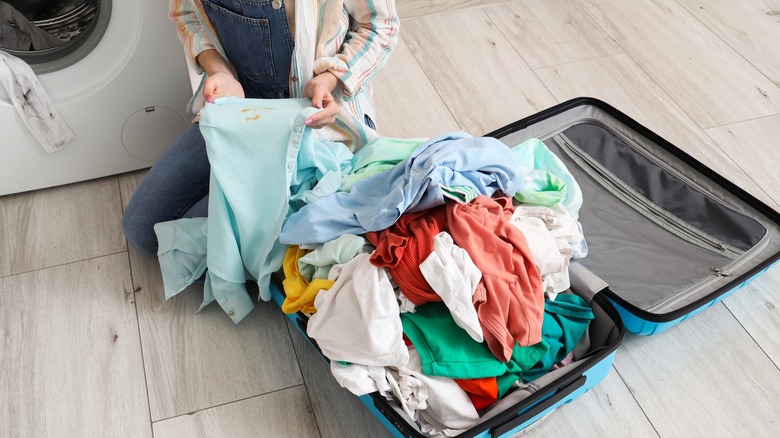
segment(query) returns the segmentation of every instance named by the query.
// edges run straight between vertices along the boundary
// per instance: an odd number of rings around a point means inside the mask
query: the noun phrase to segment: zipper
[[[588,123],[601,127],[620,139],[632,149],[647,159],[668,172],[672,174],[713,201],[725,207],[734,210],[733,206],[728,204],[719,198],[708,195],[708,191],[699,184],[655,155],[621,132],[606,124],[601,120],[596,118],[588,117],[570,121],[570,122],[546,131],[535,137],[542,139],[547,139],[561,134],[566,130],[571,127],[579,124]]]
[[[586,121],[604,129],[620,139],[634,151],[638,153],[656,165],[684,182],[711,200],[731,210],[735,210],[733,206],[726,203],[721,199],[709,195],[707,190],[698,183],[672,166],[665,162],[660,158],[652,153],[630,138],[622,132],[618,131],[598,120],[593,119]]]
[[[713,274],[682,290],[666,300],[661,302],[646,310],[652,313],[667,313],[675,310],[680,307],[679,304],[685,299],[691,296],[723,279],[733,277],[733,272],[735,271],[754,258],[757,254],[761,253],[770,243],[770,233],[766,233],[760,241],[741,256],[722,267],[711,267]]]
[[[722,242],[698,230],[693,229],[678,218],[665,211],[623,183],[613,174],[581,150],[562,133],[553,137],[553,141],[585,172],[605,187],[614,189],[611,193],[655,223],[683,239],[705,250],[728,257],[732,260],[724,266],[711,267],[712,274],[679,291],[667,299],[645,310],[652,313],[663,313],[677,309],[681,302],[718,282],[733,276],[733,272],[747,263],[764,250],[770,244],[770,233],[766,233],[756,245],[745,251]],[[702,188],[683,176],[684,182],[693,184],[698,190]],[[653,162],[659,164],[657,157]],[[668,170],[668,166],[661,166]],[[681,176],[675,172],[675,176]]]
[[[717,239],[691,226],[660,207],[624,183],[607,169],[581,150],[562,133],[553,137],[553,141],[560,146],[562,151],[568,155],[579,167],[600,184],[608,189],[614,195],[648,219],[669,232],[690,243],[712,253],[734,259],[740,257],[744,251]]]

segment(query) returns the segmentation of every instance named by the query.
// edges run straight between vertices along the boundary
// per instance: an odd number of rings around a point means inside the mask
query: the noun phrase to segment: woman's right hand
[[[234,97],[245,98],[244,90],[233,74],[227,61],[214,49],[207,49],[202,52],[196,57],[196,61],[202,66],[208,76],[204,82],[202,93],[207,102],[211,102],[215,99],[221,97],[236,96]]]
[[[204,83],[203,90],[203,95],[207,102],[211,102],[215,99],[221,97],[235,96],[241,98],[245,97],[244,91],[241,85],[231,73],[227,71],[222,71],[211,74],[207,77]]]

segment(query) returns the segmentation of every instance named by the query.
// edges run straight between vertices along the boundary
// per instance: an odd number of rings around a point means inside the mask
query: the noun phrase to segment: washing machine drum
[[[0,2],[0,48],[12,52],[24,52],[47,51],[77,42],[80,37],[88,33],[93,28],[100,8],[101,0],[6,0]]]

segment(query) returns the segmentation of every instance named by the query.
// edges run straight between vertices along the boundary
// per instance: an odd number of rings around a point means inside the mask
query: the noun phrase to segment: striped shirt
[[[386,62],[397,41],[400,23],[395,8],[395,0],[294,0],[294,45],[290,77],[291,97],[303,97],[304,86],[314,75],[329,71],[339,78],[340,84],[332,94],[342,106],[335,123],[317,131],[321,140],[344,142],[355,151],[379,135],[365,124],[365,115],[375,120],[375,115],[370,80]],[[214,29],[209,22],[200,0],[170,0],[169,18],[176,23],[179,37],[185,48],[190,64],[199,73],[204,72],[196,60],[197,55],[208,49],[215,49],[227,59]],[[187,109],[193,114],[197,113],[204,104],[200,87]]]

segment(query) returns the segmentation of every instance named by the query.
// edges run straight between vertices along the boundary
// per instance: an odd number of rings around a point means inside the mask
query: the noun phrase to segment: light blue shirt
[[[344,144],[319,141],[311,130],[304,125],[304,121],[319,110],[311,107],[309,99],[286,99],[270,100],[225,98],[208,105],[200,112],[200,128],[205,140],[211,169],[208,219],[187,220],[183,219],[156,224],[155,228],[160,244],[158,253],[167,297],[177,294],[203,273],[203,258],[207,267],[202,308],[215,299],[236,324],[249,313],[254,305],[245,287],[246,280],[257,280],[261,300],[270,301],[270,275],[281,267],[286,247],[277,240],[290,209],[289,203],[296,200],[311,201],[337,191],[343,172],[350,170],[352,155]]]
[[[445,203],[443,186],[470,186],[480,193],[489,196],[498,190],[508,194],[514,194],[522,187],[523,181],[510,149],[498,140],[486,137],[474,138],[463,132],[455,132],[435,138],[419,146],[409,158],[387,171],[373,175],[355,183],[349,192],[339,192],[306,205],[288,218],[279,240],[285,244],[317,244],[332,240],[345,233],[356,234],[386,229],[398,220],[403,213],[423,210]]]

